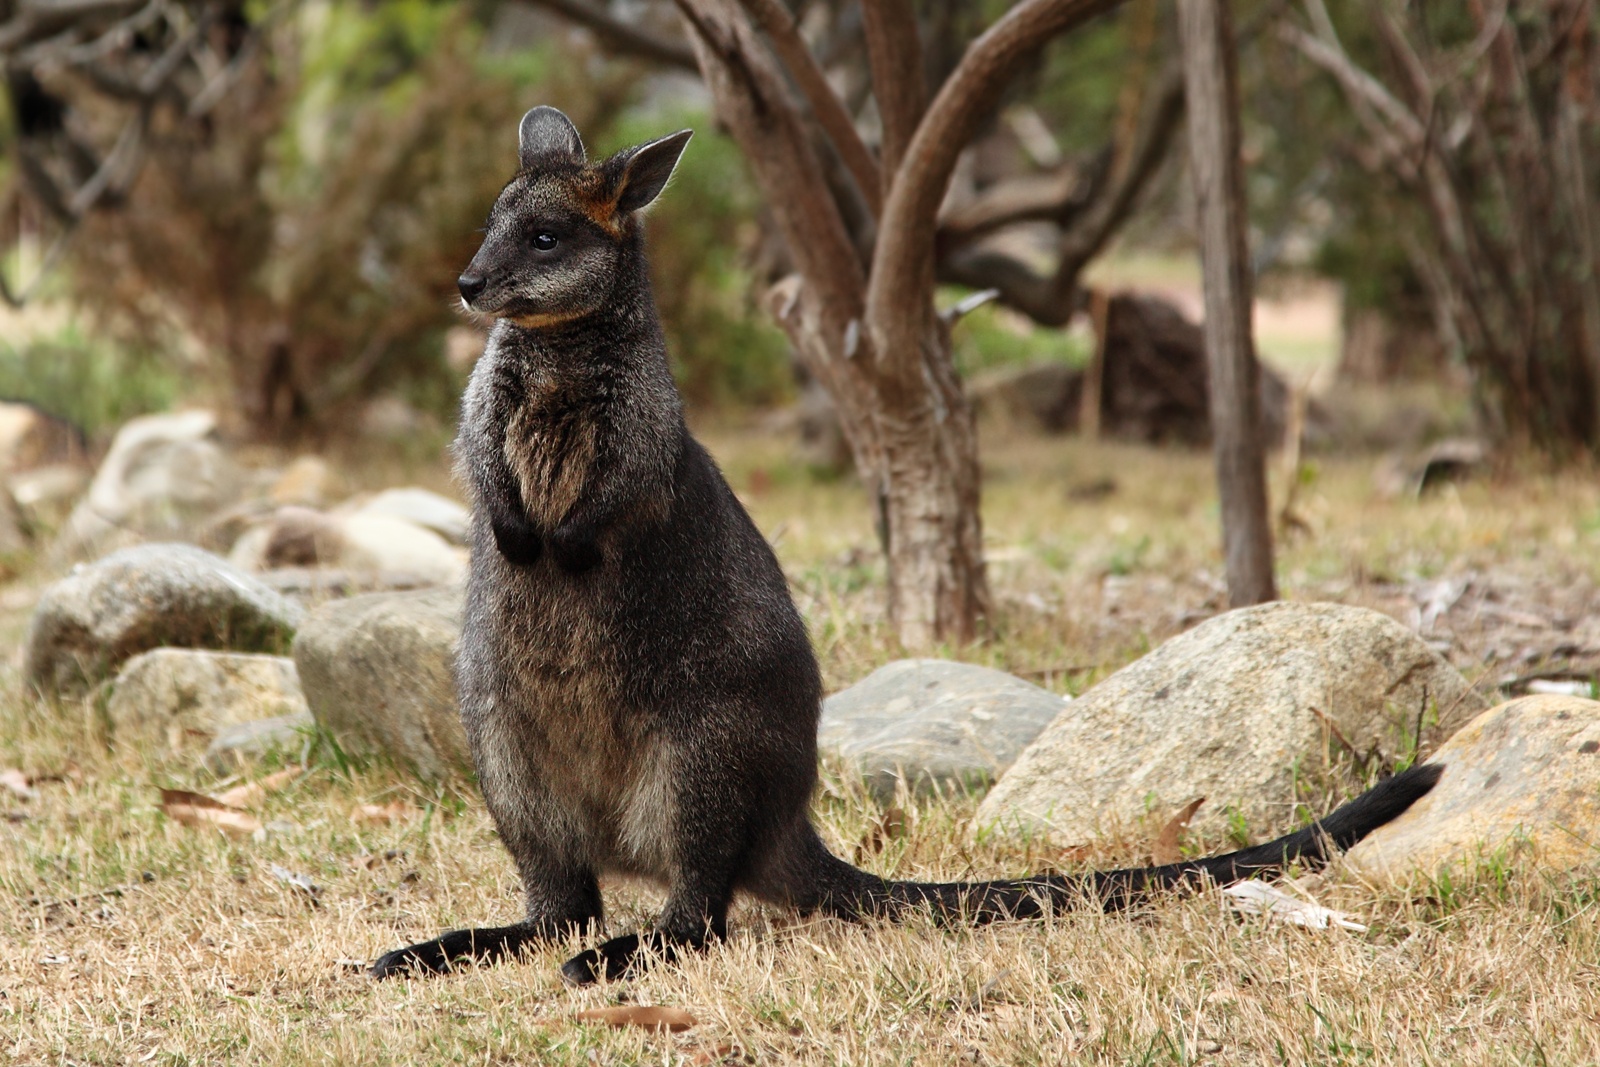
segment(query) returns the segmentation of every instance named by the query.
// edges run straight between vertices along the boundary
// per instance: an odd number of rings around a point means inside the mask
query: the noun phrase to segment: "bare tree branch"
[[[1090,259],[1099,253],[1132,211],[1138,199],[1165,159],[1183,111],[1184,91],[1181,63],[1169,62],[1156,89],[1151,93],[1129,144],[1114,149],[1125,161],[1120,171],[1106,176],[1104,181],[1057,203],[1055,217],[1062,225],[1055,268],[1046,275],[1009,255],[985,248],[941,254],[937,273],[940,280],[963,285],[1000,288],[1002,301],[1043,325],[1064,326],[1082,307],[1077,280]]]
[[[968,201],[947,207],[939,218],[938,244],[941,254],[946,254],[1011,225],[1022,222],[1057,220],[1071,211],[1087,197],[1089,182],[1079,166],[1067,164],[1047,173],[1021,175],[996,182]]]
[[[677,41],[664,40],[615,17],[596,4],[580,0],[525,0],[534,6],[544,8],[586,28],[615,51],[672,67],[699,72],[693,49]]]
[[[800,34],[791,13],[777,0],[740,0],[743,6],[767,36],[779,59],[806,98],[815,117],[852,176],[874,219],[881,212],[882,184],[878,163],[861,137],[848,111],[827,80],[821,68]]]
[[[868,284],[866,304],[875,357],[893,362],[908,388],[924,375],[918,340],[919,327],[913,317],[891,313],[900,293],[930,291],[937,214],[957,159],[1021,65],[1054,37],[1116,7],[1121,0],[1022,0],[970,46],[925,113],[892,179]]]
[[[880,153],[886,180],[895,173],[927,104],[918,22],[910,0],[865,0],[862,4],[863,28],[869,59],[873,90],[882,126]]]

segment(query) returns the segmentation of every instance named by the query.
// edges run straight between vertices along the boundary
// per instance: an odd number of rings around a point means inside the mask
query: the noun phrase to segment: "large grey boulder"
[[[1342,750],[1399,757],[1416,748],[1419,717],[1424,754],[1487,705],[1460,675],[1411,631],[1384,615],[1361,608],[1326,603],[1275,603],[1232,611],[1197,626],[1103,681],[1067,707],[999,781],[976,813],[975,826],[1047,833],[1061,842],[1081,842],[1100,834],[1132,830],[1147,812],[1167,813],[1196,797],[1208,798],[1194,825],[1203,832],[1220,830],[1232,807],[1253,826],[1282,825],[1293,812],[1296,776],[1312,776]]]
[[[893,662],[824,701],[819,737],[819,749],[861,774],[874,794],[888,800],[901,780],[917,791],[932,791],[947,787],[970,789],[986,786],[1008,768],[1022,751],[1062,710],[1064,698],[1003,672],[966,663],[933,659],[909,659]]]
[[[453,684],[453,660],[460,633],[463,593],[458,586],[413,592],[372,594],[324,604],[308,617],[295,639],[294,656],[306,700],[319,726],[352,751],[381,753],[427,777],[441,777],[470,767],[470,756],[459,719]]]
[[[261,719],[308,713],[292,659],[287,657],[160,647],[130,658],[115,676],[105,711],[114,734],[164,735],[177,746],[186,736],[219,734],[230,727]]]
[[[1414,876],[1432,877],[1442,872],[1458,875],[1505,849],[1514,864],[1534,864],[1555,870],[1600,865],[1600,702],[1569,696],[1527,696],[1498,706],[1478,716],[1448,740],[1430,759],[1446,768],[1437,787],[1399,818],[1375,832],[1346,854],[1347,866],[1373,882],[1404,884]]]
[[[86,498],[71,513],[56,549],[64,558],[81,558],[142,539],[184,537],[198,521],[235,501],[246,489],[245,477],[217,440],[216,418],[210,412],[197,410],[135,418],[122,426],[91,482]]]
[[[55,698],[77,695],[111,675],[123,661],[143,651],[164,646],[274,652],[285,650],[304,614],[300,607],[221,559],[193,546],[180,544],[153,544],[131,547],[79,568],[43,591],[31,622],[24,653],[24,679],[43,696]]]

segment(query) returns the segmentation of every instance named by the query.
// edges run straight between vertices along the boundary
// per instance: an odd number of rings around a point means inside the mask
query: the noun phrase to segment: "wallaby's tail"
[[[926,905],[938,916],[980,923],[1003,919],[1038,917],[1048,909],[1089,906],[1115,911],[1139,902],[1161,889],[1196,889],[1210,882],[1225,886],[1259,874],[1281,871],[1293,861],[1315,868],[1325,865],[1335,852],[1343,851],[1399,815],[1435,786],[1443,770],[1442,764],[1419,765],[1390,778],[1303,829],[1267,843],[1215,857],[1161,866],[1088,873],[1080,876],[1041,876],[1015,880],[960,883],[887,882],[831,856],[817,838],[809,866],[819,877],[815,907],[845,919],[875,916],[895,918]]]

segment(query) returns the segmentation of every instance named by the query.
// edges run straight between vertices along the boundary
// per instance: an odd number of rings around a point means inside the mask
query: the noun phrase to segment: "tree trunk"
[[[1210,373],[1210,401],[1230,604],[1236,607],[1276,600],[1260,419],[1257,366],[1251,334],[1251,278],[1246,233],[1247,220],[1239,151],[1237,61],[1228,0],[1180,0],[1179,11],[1186,70],[1192,173],[1199,205],[1200,239],[1206,312],[1204,328]]]
[[[941,639],[965,642],[975,638],[978,620],[988,614],[988,592],[984,570],[980,513],[980,475],[973,415],[962,385],[953,368],[948,328],[934,315],[923,342],[928,389],[880,408],[877,418],[883,429],[884,467],[888,475],[881,486],[881,517],[889,567],[889,609],[903,646],[925,650]]]

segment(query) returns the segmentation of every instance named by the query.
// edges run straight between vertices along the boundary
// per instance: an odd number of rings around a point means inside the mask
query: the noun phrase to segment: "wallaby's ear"
[[[528,169],[542,161],[557,161],[581,164],[585,162],[585,151],[577,129],[564,113],[553,107],[539,105],[525,114],[519,125],[519,159],[522,169]]]
[[[693,132],[686,129],[622,152],[608,162],[608,169],[616,167],[615,186],[617,190],[616,211],[631,212],[650,204],[664,188]]]

